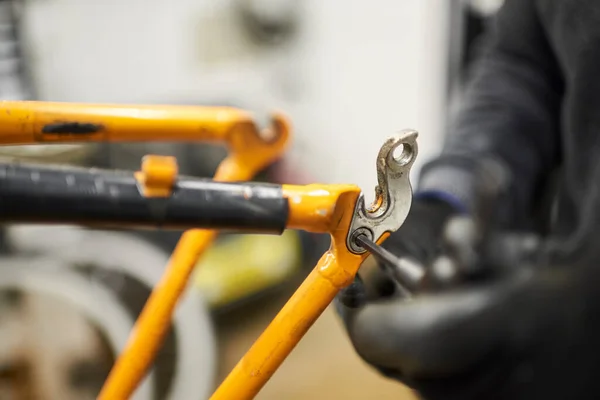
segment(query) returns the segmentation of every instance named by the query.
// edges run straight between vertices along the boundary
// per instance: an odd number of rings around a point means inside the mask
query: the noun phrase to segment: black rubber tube
[[[132,172],[53,166],[25,165],[9,163],[0,163],[0,223],[42,223],[77,224],[110,227],[156,227],[173,229],[206,228],[240,232],[280,233],[284,230],[289,212],[287,199],[283,198],[281,186],[261,183],[221,183],[206,179],[183,177],[178,179],[169,198],[148,198],[143,196]]]

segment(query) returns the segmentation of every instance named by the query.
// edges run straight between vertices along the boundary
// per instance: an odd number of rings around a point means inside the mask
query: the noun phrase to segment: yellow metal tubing
[[[336,258],[326,254],[287,303],[242,359],[235,367],[213,395],[210,400],[241,400],[254,398],[284,360],[333,299],[340,288],[334,285],[319,272],[321,268],[335,268]]]
[[[356,255],[349,252],[346,246],[346,238],[360,189],[350,185],[309,185],[304,193],[305,200],[298,199],[295,210],[293,206],[290,218],[300,225],[315,223],[317,227],[326,220],[317,218],[311,213],[303,214],[311,209],[312,205],[306,204],[314,201],[331,207],[328,230],[331,234],[332,242],[330,250],[325,253],[313,270],[262,334],[235,367],[213,395],[210,400],[244,400],[254,398],[320,315],[332,301],[340,289],[351,283],[366,255]],[[299,187],[284,186],[284,193],[299,193]],[[331,203],[333,192],[337,198]],[[310,215],[306,220],[302,215]],[[387,235],[378,241],[383,242]],[[306,205],[304,212],[301,204]]]
[[[248,180],[283,153],[288,137],[288,122],[282,115],[276,115],[270,128],[260,132],[249,113],[234,108],[181,106],[138,106],[0,101],[0,145],[44,144],[101,141],[126,142],[149,141],[207,141],[227,144],[229,155],[219,166],[215,180],[228,181]],[[346,241],[360,189],[352,185],[311,185],[303,186],[283,185],[283,193],[289,204],[288,228],[331,233],[332,246],[272,322],[213,395],[212,400],[251,399],[256,395],[339,291],[351,283],[367,253],[356,256],[347,249]],[[115,365],[99,396],[99,400],[124,400],[130,397],[150,367],[162,342],[176,305],[200,256],[216,236],[217,231],[191,230],[184,233],[173,254],[161,280],[152,293],[135,326],[126,348]],[[160,166],[148,169],[137,174],[146,183],[157,177],[161,184],[170,177]],[[153,192],[148,195],[168,196],[168,191],[162,190],[158,194]],[[385,234],[378,242],[387,239]]]
[[[118,359],[100,393],[98,400],[125,400],[131,396],[151,366],[162,343],[178,301],[186,287],[192,272],[202,254],[210,245],[217,236],[217,231],[195,229],[186,231],[182,236],[171,257],[163,276],[152,292],[136,323],[126,347]],[[281,156],[289,138],[289,123],[281,116],[276,116],[274,122],[275,134],[271,142],[258,141],[255,136],[238,137],[233,145],[234,150],[220,165],[214,177],[216,181],[241,181],[253,178],[255,174]]]
[[[303,230],[316,233],[329,233],[331,228],[333,216],[340,197],[344,192],[351,192],[355,190],[355,186],[351,185],[337,184],[328,185],[316,184],[308,185],[282,185],[283,195],[288,199],[289,209],[289,213],[287,227],[291,229]]]
[[[251,113],[239,109],[226,107],[142,105],[81,104],[77,103],[0,101],[0,145],[19,145],[100,141],[123,142],[156,141],[211,141],[221,143],[234,143],[238,138],[234,133],[238,130],[256,132],[253,118]],[[241,141],[248,140],[240,137]]]
[[[167,329],[170,325],[174,311],[180,297],[187,285],[190,276],[197,261],[217,236],[219,232],[204,230],[189,230],[182,235],[160,281],[154,289],[137,320],[128,342],[109,375],[98,397],[99,400],[124,400],[129,398],[137,388],[149,370],[164,339]]]

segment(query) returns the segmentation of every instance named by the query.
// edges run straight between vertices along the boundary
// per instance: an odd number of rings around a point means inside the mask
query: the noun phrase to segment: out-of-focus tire
[[[30,281],[43,282],[42,277],[53,276],[57,278],[48,278],[46,292],[53,292],[70,301],[88,315],[103,332],[116,354],[123,348],[134,321],[151,289],[158,281],[168,260],[168,254],[135,235],[109,231],[98,231],[66,226],[27,226],[11,226],[8,231],[8,242],[15,253],[14,257],[4,258],[3,271],[17,270],[6,274],[13,284],[21,277],[24,282],[30,274],[38,277]],[[178,306],[174,319],[169,349],[159,356],[153,370],[136,393],[136,399],[142,400],[161,399],[199,399],[208,398],[213,388],[216,371],[216,343],[210,314],[199,292],[189,289]],[[31,284],[30,290],[43,290],[44,288]],[[0,287],[6,287],[2,282],[5,275],[0,273]]]
[[[88,321],[97,327],[112,349],[121,349],[125,346],[130,329],[134,321],[119,302],[110,289],[95,284],[73,270],[65,268],[61,265],[39,256],[12,256],[0,258],[0,291],[9,290],[17,290],[25,294],[32,293],[52,296],[69,305],[85,316]],[[154,373],[151,373],[139,387],[133,399],[138,400],[153,399],[153,390]]]

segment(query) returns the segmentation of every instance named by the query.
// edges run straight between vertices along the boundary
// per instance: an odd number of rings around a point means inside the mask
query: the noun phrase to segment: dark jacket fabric
[[[509,184],[500,206],[504,220],[511,227],[522,227],[530,223],[548,187],[552,173],[558,172],[551,232],[558,235],[573,235],[584,225],[590,213],[599,207],[594,194],[600,183],[600,0],[506,0],[490,27],[480,55],[470,75],[460,111],[452,123],[441,155],[422,168],[418,192],[449,194],[471,209],[475,198],[475,176],[479,159],[492,159],[505,167]]]

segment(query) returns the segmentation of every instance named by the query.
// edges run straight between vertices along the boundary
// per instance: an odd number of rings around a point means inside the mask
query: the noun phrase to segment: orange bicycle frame
[[[179,106],[135,106],[26,102],[0,102],[0,144],[8,145],[65,143],[99,141],[125,142],[146,141],[204,141],[222,143],[228,147],[229,153],[219,166],[213,180],[222,182],[246,181],[282,155],[289,138],[289,122],[281,115],[275,115],[271,127],[260,130],[249,113],[234,108]],[[281,185],[277,192],[285,204],[284,228],[331,234],[331,247],[263,333],[213,394],[212,399],[249,399],[255,396],[339,291],[352,282],[367,254],[350,251],[347,239],[357,217],[357,206],[362,201],[361,190],[355,185],[314,185]],[[137,321],[129,341],[110,374],[99,396],[103,400],[129,399],[149,369],[169,325],[178,300],[185,288],[192,271],[202,253],[217,235],[217,230],[191,229],[183,234],[158,285],[154,289]],[[135,201],[175,198],[179,191],[174,191],[178,180],[176,160],[170,157],[148,156],[143,160],[142,168],[131,176],[140,192]],[[379,211],[389,208],[387,193],[378,191],[375,204],[367,211],[381,217]],[[249,201],[256,197],[251,188],[245,186],[236,201]],[[391,158],[393,148],[388,146],[383,158],[378,159],[378,174]],[[374,238],[380,244],[389,234],[388,230]],[[409,198],[402,213],[411,205]],[[407,172],[397,170],[396,177]],[[74,220],[86,224],[87,220]]]

